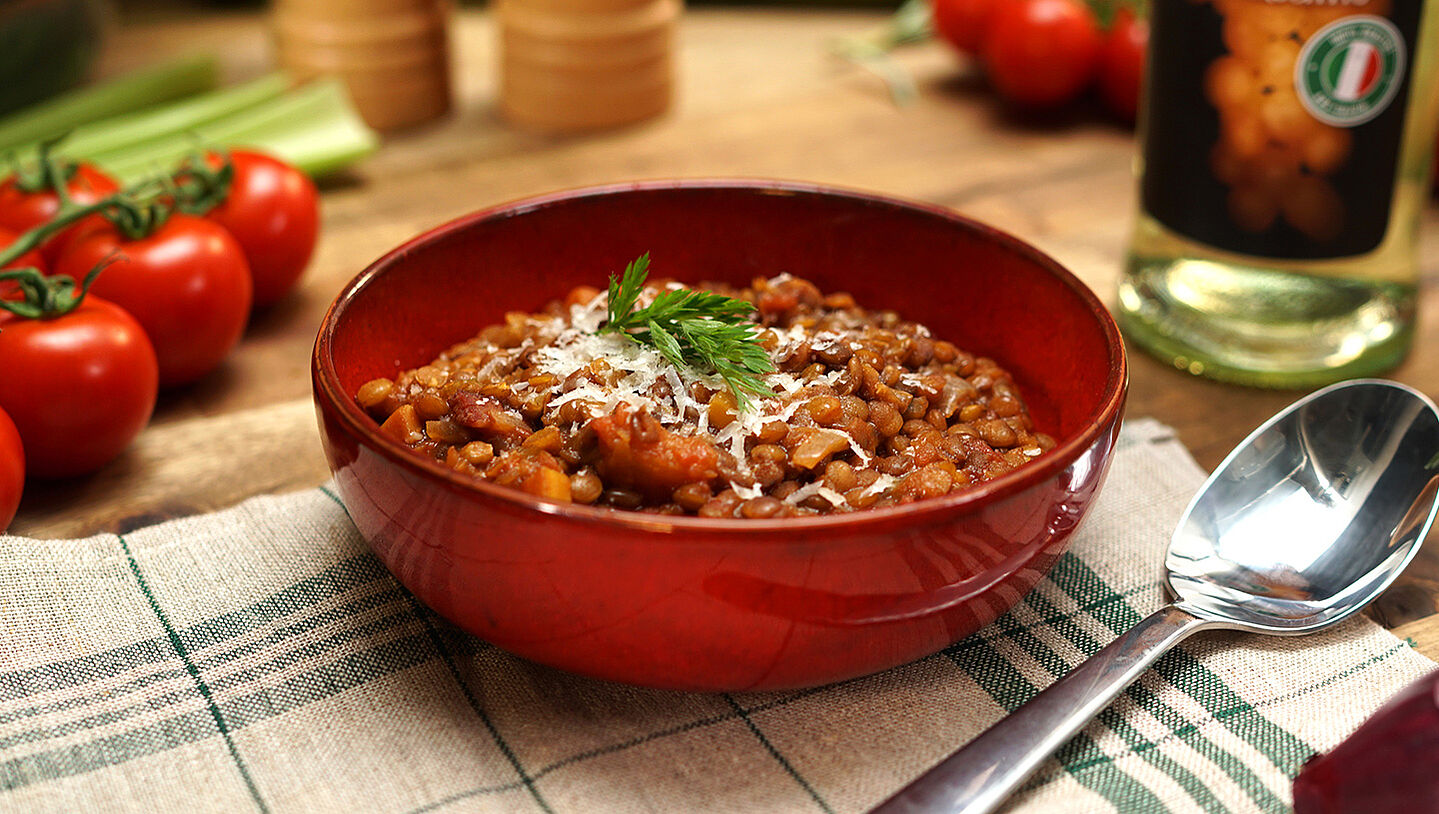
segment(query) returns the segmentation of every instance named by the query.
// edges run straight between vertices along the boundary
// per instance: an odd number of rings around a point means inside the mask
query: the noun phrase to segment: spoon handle
[[[1164,653],[1196,631],[1219,624],[1195,617],[1177,605],[1169,605],[1143,620],[1059,680],[873,810],[870,814],[982,814],[993,811],[1058,748],[1067,742]]]

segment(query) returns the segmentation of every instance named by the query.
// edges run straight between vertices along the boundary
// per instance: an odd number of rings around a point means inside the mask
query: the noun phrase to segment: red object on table
[[[226,199],[204,217],[224,227],[241,247],[247,260],[253,284],[252,308],[266,307],[279,301],[295,286],[309,262],[316,244],[320,225],[319,197],[315,185],[304,173],[273,157],[256,151],[237,149],[229,152],[234,169],[230,192]],[[219,165],[219,156],[210,156],[212,164]]]
[[[0,533],[5,532],[16,513],[22,496],[25,472],[23,448],[19,434],[13,423],[4,410],[0,408]]]
[[[1296,814],[1422,814],[1439,811],[1439,670],[1417,681],[1395,696],[1331,752],[1311,758],[1296,779],[1293,788]]]
[[[144,328],[158,358],[160,386],[167,387],[193,382],[218,367],[239,341],[249,320],[253,284],[243,250],[226,229],[212,221],[176,212],[149,236],[131,240],[112,224],[98,226],[72,241],[53,270],[80,280],[96,265],[106,265],[91,287],[93,293],[123,308]]]
[[[50,220],[60,210],[59,196],[51,189],[28,191],[22,188],[14,175],[0,183],[0,226],[17,233],[26,231]],[[71,200],[78,205],[91,204],[119,190],[118,184],[106,174],[90,165],[81,163],[77,167],[66,185]],[[53,266],[73,238],[94,222],[90,219],[83,219],[49,238],[40,250],[46,261]]]
[[[32,249],[11,262],[5,265],[5,269],[35,268],[42,273],[48,273],[48,264],[38,249]],[[19,236],[19,232],[0,226],[0,249],[7,248],[13,244]],[[0,282],[0,293],[4,292],[8,286],[6,282]]]
[[[978,56],[981,50],[985,31],[997,0],[936,0],[932,8],[933,25],[939,36],[957,51],[973,57]]]
[[[59,317],[25,319],[0,310],[0,359],[4,360],[4,374],[0,376],[0,405],[14,422],[24,446],[27,472],[31,477],[56,478],[92,473],[121,453],[147,424],[156,402],[158,373],[154,351],[141,326],[125,310],[96,296],[88,296],[73,310]]]
[[[1065,104],[1074,99],[1090,85],[1098,69],[1103,43],[1094,14],[1082,0],[1004,0],[996,5],[983,36],[982,60],[992,84],[1005,100],[1024,107],[1043,108]]]
[[[421,600],[462,628],[518,655],[575,672],[634,684],[689,690],[779,689],[817,685],[887,669],[937,651],[990,623],[1037,583],[1058,557],[1100,487],[1117,434],[1128,381],[1122,340],[1101,301],[1072,274],[1019,240],[940,208],[776,182],[680,181],[617,186],[532,199],[465,217],[414,239],[370,266],[344,290],[323,321],[311,365],[322,437],[342,500],[359,530],[389,569]],[[747,285],[753,277],[791,272],[874,309],[894,309],[970,351],[993,357],[1014,374],[1038,427],[1060,439],[1055,450],[1019,469],[958,494],[886,509],[775,520],[730,520],[650,515],[555,502],[462,475],[387,438],[354,400],[361,384],[421,364],[513,310],[534,311],[578,285],[603,285],[604,277],[647,249],[667,277]]]
[[[1101,98],[1111,111],[1128,123],[1134,123],[1137,117],[1147,53],[1149,35],[1147,19],[1137,18],[1129,8],[1121,7],[1117,11],[1110,29],[1105,35],[1098,75],[1098,84]]]

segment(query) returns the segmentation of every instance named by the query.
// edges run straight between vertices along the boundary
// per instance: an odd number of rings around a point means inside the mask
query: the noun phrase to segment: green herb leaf
[[[662,326],[653,320],[647,320],[649,338],[654,347],[672,364],[678,367],[687,364],[682,348],[675,337]]]
[[[740,410],[748,409],[750,396],[771,397],[775,394],[760,377],[775,370],[767,351],[758,344],[759,332],[749,318],[756,308],[749,302],[709,292],[681,289],[662,291],[646,308],[634,309],[647,277],[650,257],[647,252],[628,265],[618,280],[612,273],[609,278],[607,320],[599,333],[618,333],[633,341],[653,347],[676,367],[691,366],[704,372],[718,374],[730,389]]]
[[[647,277],[649,262],[649,254],[645,253],[627,265],[621,280],[617,281],[613,274],[610,275],[608,293],[608,325],[611,330],[623,330],[619,326],[624,325],[629,318]]]

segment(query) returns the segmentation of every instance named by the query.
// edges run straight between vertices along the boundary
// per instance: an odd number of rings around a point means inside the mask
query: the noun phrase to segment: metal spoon
[[[1176,598],[875,809],[871,814],[928,813],[977,814],[993,811],[1058,748],[1068,741],[1157,659],[1189,635],[1205,629],[1233,629],[1281,635],[1315,632],[1357,612],[1389,586],[1413,557],[1435,517],[1439,477],[1439,414],[1431,400],[1411,388],[1389,381],[1355,380],[1322,389],[1296,402],[1258,428],[1225,459],[1188,506],[1171,541],[1165,564],[1168,589]]]

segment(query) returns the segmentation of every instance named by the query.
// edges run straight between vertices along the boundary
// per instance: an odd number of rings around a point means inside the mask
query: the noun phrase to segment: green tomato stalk
[[[111,221],[126,239],[139,240],[157,231],[175,211],[201,215],[223,202],[228,195],[233,177],[233,162],[224,154],[219,167],[211,167],[204,154],[196,150],[192,160],[172,173],[153,176],[90,204],[76,205],[70,197],[66,186],[75,166],[50,154],[54,142],[41,145],[38,173],[44,183],[36,189],[53,188],[61,202],[55,217],[19,235],[14,242],[0,251],[0,268],[44,244],[49,238],[82,219],[97,214]],[[54,318],[70,312],[80,305],[99,273],[118,258],[113,255],[93,268],[79,283],[68,275],[46,276],[33,267],[0,271],[0,282],[16,282],[23,297],[19,300],[0,299],[0,309],[24,318]]]

